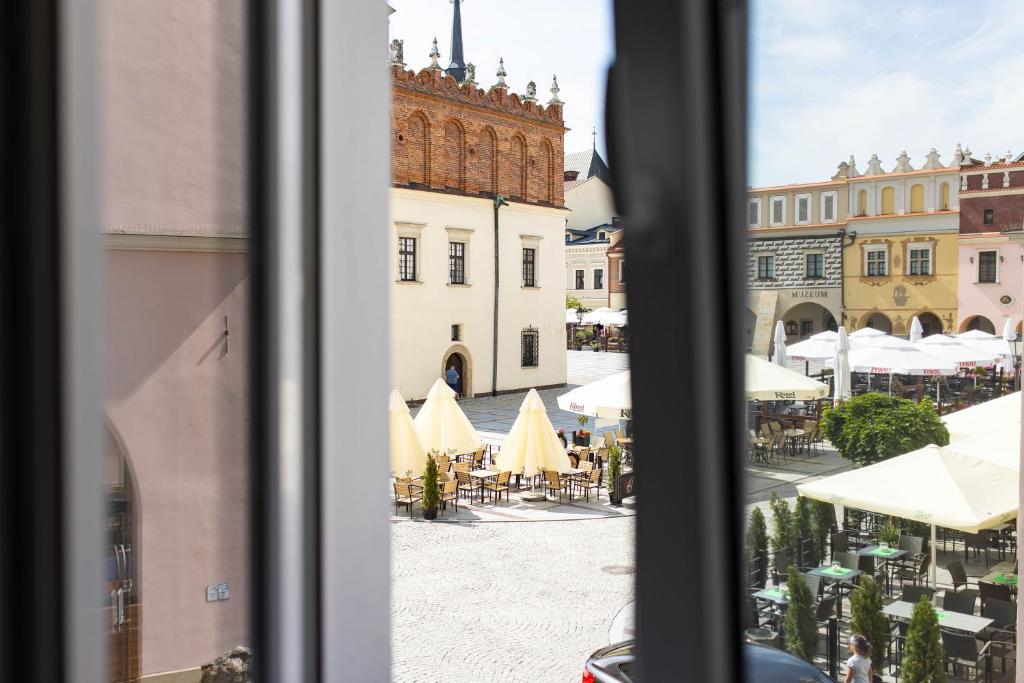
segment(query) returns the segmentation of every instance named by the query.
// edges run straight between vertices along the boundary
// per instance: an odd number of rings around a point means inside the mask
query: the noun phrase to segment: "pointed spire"
[[[504,79],[508,76],[504,66],[503,58],[499,58],[499,66],[496,74],[498,81],[491,87],[494,89],[505,90],[509,89]]]
[[[565,104],[559,99],[558,95],[560,91],[557,80],[557,75],[553,75],[552,84],[550,90],[551,94],[551,98],[548,102],[548,106],[555,105],[560,105]]]
[[[466,77],[466,64],[464,60],[462,31],[461,12],[460,8],[461,0],[451,0],[453,7],[453,19],[451,39],[451,62],[445,71],[460,83],[464,82]]]
[[[441,68],[439,64],[440,54],[437,39],[435,35],[432,45],[432,49],[429,55],[431,62],[428,68],[432,70],[440,70]]]
[[[848,174],[849,177],[858,177],[861,175],[859,171],[856,166],[854,155],[850,155],[849,159],[848,164],[849,169]]]
[[[597,140],[596,126],[592,126],[592,151],[596,151],[596,138]]]

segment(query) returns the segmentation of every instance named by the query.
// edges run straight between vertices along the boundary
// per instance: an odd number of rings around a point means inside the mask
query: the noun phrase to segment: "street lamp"
[[[1020,390],[1021,386],[1020,378],[1021,362],[1021,358],[1018,354],[1018,344],[1020,335],[1016,334],[1012,340],[1011,339],[1013,354],[1013,361],[1015,374],[1014,375],[1014,390]]]

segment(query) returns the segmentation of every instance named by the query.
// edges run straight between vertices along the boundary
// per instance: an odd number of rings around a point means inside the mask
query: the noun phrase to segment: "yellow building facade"
[[[850,215],[847,221],[847,236],[843,249],[843,323],[849,331],[870,327],[895,335],[908,335],[911,321],[917,315],[927,335],[938,332],[956,333],[958,297],[958,252],[959,208],[957,202],[959,166],[942,166],[932,149],[922,169],[914,169],[904,152],[891,172],[883,171],[877,156],[873,156],[865,173],[851,178],[848,183]]]

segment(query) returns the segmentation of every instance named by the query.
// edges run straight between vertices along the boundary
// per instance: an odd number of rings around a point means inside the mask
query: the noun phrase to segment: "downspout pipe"
[[[848,231],[844,229],[839,229],[838,234],[840,242],[840,283],[841,287],[840,302],[841,325],[845,327],[846,315],[845,296],[846,292],[845,283],[845,247],[852,246],[855,241],[857,235],[856,231]],[[851,238],[849,244],[844,243],[847,236]]]
[[[491,396],[497,396],[498,356],[499,312],[499,231],[499,211],[502,205],[507,207],[508,203],[502,195],[495,193],[493,200],[494,232],[494,283],[493,306],[493,329],[492,352],[492,387]]]

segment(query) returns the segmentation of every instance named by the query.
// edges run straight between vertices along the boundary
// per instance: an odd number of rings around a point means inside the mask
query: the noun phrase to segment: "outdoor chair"
[[[974,614],[978,595],[978,591],[971,589],[966,589],[960,592],[945,592],[943,599],[943,609],[947,611],[970,615]]]
[[[916,604],[922,596],[926,596],[930,602],[932,600],[935,592],[934,588],[912,584],[904,584],[901,593],[901,600],[905,602]]]
[[[845,531],[838,531],[831,534],[831,551],[830,556],[833,561],[837,552],[848,552],[850,548],[849,538]]]
[[[816,598],[820,595],[821,587],[821,579],[817,576],[804,573],[802,576],[812,596]]]
[[[578,464],[578,469],[589,471],[595,469],[594,463],[588,460],[582,460],[582,458]]]
[[[986,569],[991,565],[989,551],[1000,549],[998,538],[993,534],[983,531],[976,534],[965,534],[965,560],[969,559],[970,550],[974,551],[973,555],[976,559],[982,551],[984,554],[984,558]]]
[[[860,556],[853,552],[839,552],[834,554],[833,562],[838,561],[843,568],[855,570],[860,569]],[[874,559],[869,557],[868,557],[868,559]]]
[[[624,430],[620,428],[615,430],[615,434],[618,440],[619,439],[624,439],[626,438],[626,434]]]
[[[900,581],[911,581],[915,584],[919,583],[928,584],[928,568],[930,565],[930,554],[925,554],[918,560],[910,560],[901,564],[897,564],[894,570],[894,577]]]
[[[551,491],[557,491],[560,504],[562,501],[562,493],[568,491],[571,495],[571,482],[567,480],[563,480],[557,471],[551,470],[543,470],[545,497]]]
[[[470,502],[472,503],[476,486],[469,474],[468,470],[457,470],[455,472],[458,484],[458,492],[461,494],[468,493]],[[468,467],[468,463],[464,463],[467,467]]]
[[[958,560],[956,560],[947,565],[947,569],[951,575],[954,592],[965,586],[969,586],[969,579],[963,564]]]
[[[487,465],[487,469],[490,471],[500,471],[500,467],[497,463],[493,462],[491,462]]]
[[[815,442],[816,435],[818,428],[818,423],[813,420],[805,420],[802,427],[804,431],[803,441],[804,447],[808,453],[810,453]]]
[[[446,471],[449,469],[449,464],[450,460],[448,455],[438,455],[434,458],[437,465],[439,471],[443,470]]]
[[[615,444],[616,440],[614,432],[606,431],[604,434],[604,446],[609,447]]]
[[[452,466],[456,474],[459,472],[463,472],[468,473],[471,469],[471,464],[467,462],[457,462]]]
[[[901,534],[899,538],[898,548],[907,552],[909,556],[916,557],[922,555],[923,549],[923,538],[914,536],[904,535]]]
[[[439,470],[437,476],[439,483],[443,483],[447,482],[452,479],[449,472]]]
[[[1017,607],[1016,603],[990,598],[983,607],[981,613],[981,617],[992,619],[993,623],[987,629],[1002,631],[1011,635],[1015,642]],[[989,639],[984,632],[978,635],[980,639]]]
[[[589,502],[589,490],[596,490],[596,494],[599,500],[600,496],[601,480],[602,478],[600,469],[593,468],[578,480],[578,485]]]
[[[817,604],[815,618],[819,626],[823,623],[828,621],[836,612],[836,604],[838,596],[833,595],[824,598]]]
[[[781,549],[774,552],[772,568],[773,574],[773,583],[777,586],[786,581],[788,574],[788,568],[791,563],[789,550]]]
[[[472,465],[474,469],[483,469],[483,463],[485,451],[485,447],[480,447],[473,453],[472,458]]]
[[[1012,602],[1012,591],[1009,585],[998,584],[985,581],[979,581],[979,586],[982,610],[990,600],[999,600],[1007,602]]]
[[[588,447],[584,447],[579,450],[577,468],[582,462],[589,461],[590,451],[591,449]]]
[[[484,486],[485,490],[490,492],[496,503],[499,502],[503,491],[506,497],[506,501],[509,502],[509,482],[511,475],[511,471],[501,471],[496,479],[485,481]]]
[[[979,651],[976,638],[972,635],[964,635],[942,630],[942,643],[946,658],[946,666],[952,668],[954,677],[958,676],[960,671],[966,670],[974,672],[971,678],[962,677],[963,680],[972,680],[977,681],[984,680],[984,662],[988,654],[989,643],[986,643]]]
[[[441,514],[443,515],[448,502],[453,502],[456,513],[458,510],[458,481],[454,479],[451,479],[444,482],[441,489]]]
[[[405,482],[400,482],[396,481],[394,484],[396,515],[400,505],[408,507],[410,517],[412,517],[412,509],[414,503],[422,500],[422,489],[417,485]]]
[[[771,441],[763,437],[759,437],[753,430],[749,430],[748,447],[749,453],[748,462],[752,464],[757,463],[764,464],[768,464],[767,451],[771,444]]]

